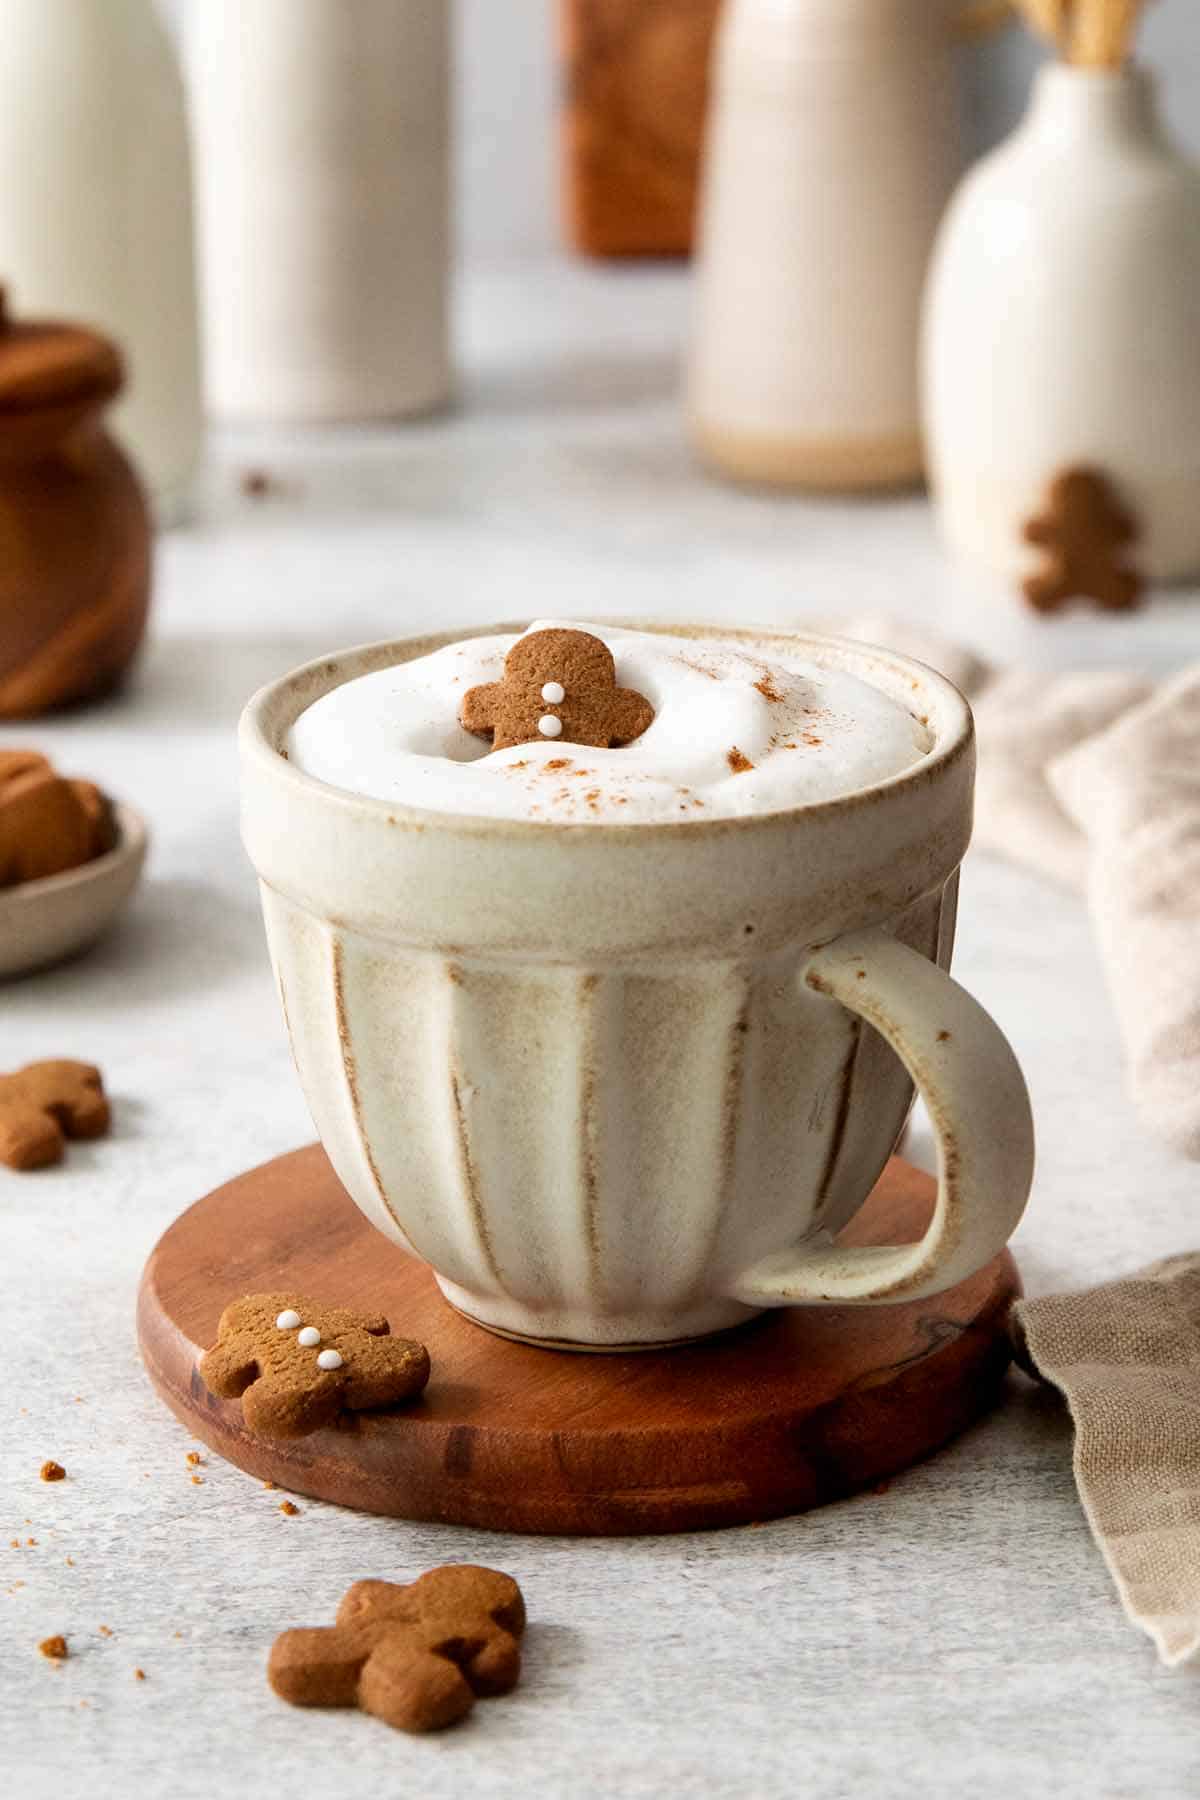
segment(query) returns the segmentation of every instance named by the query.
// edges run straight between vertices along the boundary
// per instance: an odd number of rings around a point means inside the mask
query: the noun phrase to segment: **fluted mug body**
[[[680,1341],[739,1323],[765,1305],[817,1298],[895,1298],[860,1278],[854,1294],[791,1292],[770,1271],[807,1245],[828,1244],[872,1189],[903,1126],[914,1088],[888,1020],[812,971],[848,933],[874,931],[943,970],[951,958],[958,866],[970,833],[974,743],[967,704],[945,680],[903,658],[830,639],[758,633],[831,668],[848,669],[901,700],[927,727],[932,748],[917,766],[875,787],[787,813],[674,825],[553,825],[423,813],[335,789],[295,769],[282,753],[290,725],[322,692],[373,669],[428,654],[449,637],[374,646],[305,667],[255,697],[242,722],[244,837],[260,878],[269,945],[298,1071],[321,1139],[347,1191],[385,1235],[428,1262],[454,1305],[490,1328],[546,1342],[607,1349]],[[914,1273],[908,1291],[949,1284]]]

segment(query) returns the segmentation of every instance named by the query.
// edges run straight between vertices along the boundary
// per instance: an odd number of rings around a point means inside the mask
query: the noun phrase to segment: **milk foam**
[[[592,632],[610,645],[619,683],[647,696],[656,716],[642,737],[624,748],[599,749],[546,739],[494,752],[457,722],[462,695],[472,686],[499,680],[515,635],[467,639],[423,657],[354,679],[320,698],[295,720],[287,751],[296,767],[332,785],[399,805],[444,813],[552,823],[661,823],[777,812],[845,795],[909,768],[931,748],[929,730],[889,696],[854,676],[781,651],[776,644],[665,636],[574,622],[540,621],[530,631],[561,624]]]

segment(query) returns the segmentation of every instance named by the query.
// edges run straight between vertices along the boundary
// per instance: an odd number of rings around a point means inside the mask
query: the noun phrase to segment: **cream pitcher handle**
[[[984,1009],[937,965],[877,928],[846,935],[812,952],[797,976],[809,988],[836,1001],[874,1027],[905,1063],[931,1116],[938,1143],[939,1179],[934,1217],[920,1242],[892,1247],[840,1248],[829,1235],[765,1259],[737,1279],[730,1292],[747,1304],[763,1306],[897,1303],[937,1294],[975,1273],[1003,1248],[1022,1216],[1032,1181],[1034,1154],[1032,1116],[1025,1082],[1007,1039]]]

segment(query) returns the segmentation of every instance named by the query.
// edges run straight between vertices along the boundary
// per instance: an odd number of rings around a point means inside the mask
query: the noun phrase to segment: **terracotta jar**
[[[0,718],[27,717],[61,704],[90,698],[113,686],[134,656],[143,634],[150,595],[151,529],[147,501],[131,464],[102,426],[103,411],[123,388],[121,356],[109,340],[89,330],[65,324],[11,322],[0,295],[0,539],[6,548],[0,563]]]

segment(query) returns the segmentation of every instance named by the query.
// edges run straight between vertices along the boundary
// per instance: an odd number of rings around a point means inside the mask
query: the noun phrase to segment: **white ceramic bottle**
[[[188,71],[197,148],[208,396],[213,412],[228,419],[308,422],[376,418],[424,412],[443,402],[448,392],[447,299],[450,234],[448,144],[449,7],[446,0],[199,0],[188,13]]]
[[[1039,73],[1029,114],[1017,133],[966,177],[947,217],[930,274],[924,329],[924,402],[933,486],[945,538],[1010,579],[1025,573],[1031,554],[1022,543],[1022,523],[1039,509],[1048,480],[1074,463],[1098,466],[1140,520],[1142,565],[1152,578],[1177,579],[1200,568],[1200,172],[1180,155],[1160,126],[1153,78],[1144,70],[1097,71],[1050,64]]]
[[[960,168],[961,150],[952,51],[953,0],[729,0],[715,54],[713,104],[706,155],[688,405],[694,442],[707,461],[736,478],[802,488],[856,488],[910,482],[922,473],[916,362],[920,293],[937,222]]]
[[[101,328],[119,343],[127,360],[130,384],[112,422],[145,476],[162,520],[183,511],[202,438],[189,150],[182,85],[170,40],[149,0],[0,0],[0,268],[14,304],[23,312],[78,320]]]

